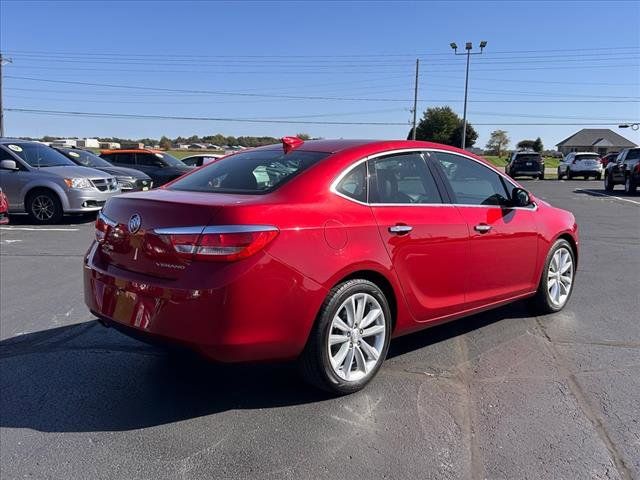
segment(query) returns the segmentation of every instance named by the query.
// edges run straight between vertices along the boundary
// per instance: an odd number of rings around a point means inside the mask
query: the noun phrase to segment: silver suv
[[[567,154],[559,165],[557,171],[558,179],[565,177],[570,180],[577,176],[582,176],[585,180],[591,176],[595,177],[597,180],[601,179],[603,172],[602,162],[600,156],[594,152],[572,152]]]
[[[65,213],[80,213],[98,211],[110,197],[121,192],[115,177],[91,168],[77,166],[62,154],[47,146],[37,142],[14,139],[0,138],[0,186],[7,196],[11,213],[21,213],[26,212],[34,223],[43,224],[58,223]]]

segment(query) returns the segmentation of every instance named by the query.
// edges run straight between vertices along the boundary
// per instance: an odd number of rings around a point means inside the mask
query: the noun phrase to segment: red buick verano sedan
[[[578,255],[578,229],[573,215],[537,199],[481,159],[463,150],[437,144],[412,141],[307,141],[289,137],[279,144],[232,155],[200,168],[156,190],[117,196],[107,202],[96,223],[96,239],[86,256],[84,269],[85,301],[92,312],[105,324],[115,326],[133,336],[183,344],[214,360],[228,362],[297,359],[308,382],[337,394],[360,390],[375,375],[385,357],[391,338],[530,296],[541,313],[562,310],[572,293]]]

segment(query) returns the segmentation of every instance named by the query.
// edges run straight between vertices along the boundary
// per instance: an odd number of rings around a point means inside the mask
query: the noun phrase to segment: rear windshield
[[[597,160],[600,158],[599,155],[595,154],[577,154],[576,157],[576,159],[583,160]]]
[[[539,161],[541,157],[539,154],[519,154],[515,157],[517,161]]]
[[[39,143],[11,143],[5,145],[23,160],[32,167],[40,168],[41,167],[66,166],[75,166],[75,164],[61,153],[50,147]]]
[[[255,150],[226,157],[215,162],[175,182],[168,189],[189,191],[256,194],[270,191],[330,154],[322,152],[294,151],[287,154],[279,150]]]
[[[627,160],[636,159],[640,159],[640,149],[630,149],[627,154],[626,157]]]

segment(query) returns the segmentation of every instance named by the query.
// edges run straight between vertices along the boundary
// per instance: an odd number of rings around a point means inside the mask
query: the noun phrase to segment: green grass
[[[502,167],[506,166],[509,157],[502,157],[485,155],[484,158],[494,165],[498,167]],[[558,167],[560,159],[552,157],[544,157],[545,163],[545,168],[549,169],[551,168],[555,169]]]

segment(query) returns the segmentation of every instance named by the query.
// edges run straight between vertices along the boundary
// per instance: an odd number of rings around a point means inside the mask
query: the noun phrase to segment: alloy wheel
[[[327,342],[330,363],[335,374],[345,381],[358,381],[369,375],[380,361],[380,356],[384,347],[387,333],[384,312],[378,300],[368,293],[355,293],[346,299],[338,309],[332,321]]]
[[[55,206],[53,200],[49,196],[45,195],[39,195],[33,199],[31,208],[33,214],[38,220],[43,221],[47,221],[54,217],[55,211]]]
[[[548,268],[547,277],[547,289],[549,298],[552,304],[558,307],[563,306],[570,294],[573,282],[574,270],[572,255],[566,247],[562,247],[555,251]]]

